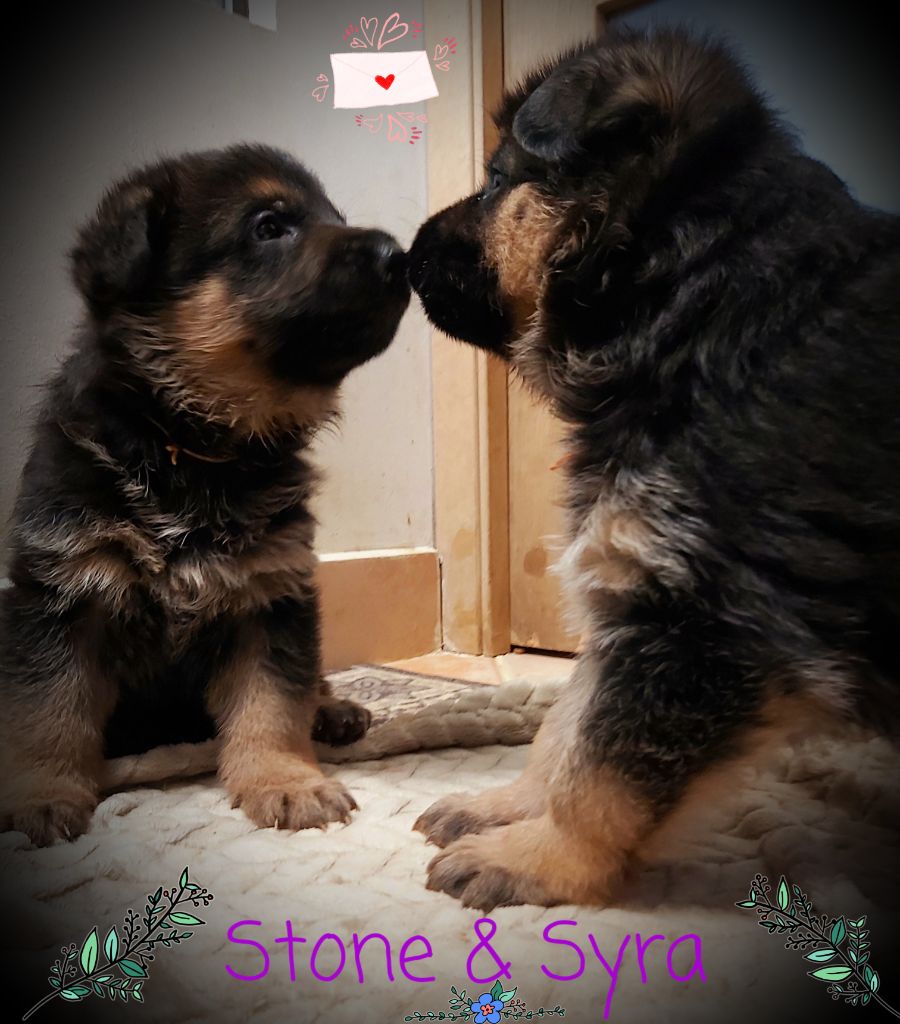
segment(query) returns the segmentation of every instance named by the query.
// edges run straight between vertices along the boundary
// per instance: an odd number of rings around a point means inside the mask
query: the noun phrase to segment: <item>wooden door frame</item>
[[[599,37],[607,30],[609,18],[616,14],[624,13],[633,9],[647,5],[652,0],[602,0],[596,4],[596,33]]]
[[[470,346],[451,341],[439,331],[432,330],[433,421],[435,468],[435,542],[441,561],[443,647],[464,653],[496,655],[509,650],[509,584],[506,405],[506,367],[502,362]],[[430,53],[447,37],[457,38],[457,52],[445,77],[440,78],[441,96],[428,104],[427,148],[429,213],[434,213],[470,193],[480,184],[485,148],[492,146],[492,122],[483,113],[492,109],[502,93],[502,0],[465,0],[451,5],[444,0],[424,0],[425,44]]]
[[[506,364],[468,345],[458,344],[436,329],[432,331],[433,424],[435,479],[435,543],[441,563],[441,611],[443,648],[463,653],[497,655],[510,650],[509,468],[508,463],[508,376]],[[496,143],[496,131],[490,116],[504,92],[503,0],[465,0],[451,5],[444,0],[424,0],[425,46],[430,53],[448,37],[456,37],[458,47],[450,70],[440,80],[441,95],[428,103],[427,167],[429,215],[471,193],[480,184],[484,157]],[[641,5],[648,0],[608,0],[596,4],[596,32],[603,34],[610,16]]]

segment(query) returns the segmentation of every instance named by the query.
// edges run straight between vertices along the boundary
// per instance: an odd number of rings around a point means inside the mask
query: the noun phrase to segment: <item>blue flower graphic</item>
[[[477,1002],[470,1002],[470,1010],[476,1015],[474,1018],[475,1024],[499,1024],[501,1017],[500,1009],[502,1005],[501,1000],[494,1000],[488,992],[480,996]]]

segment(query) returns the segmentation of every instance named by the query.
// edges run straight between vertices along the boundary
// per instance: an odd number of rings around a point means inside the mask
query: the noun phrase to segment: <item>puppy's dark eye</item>
[[[287,232],[287,227],[282,219],[275,211],[265,210],[254,215],[252,228],[254,237],[260,241],[269,241],[283,237]]]

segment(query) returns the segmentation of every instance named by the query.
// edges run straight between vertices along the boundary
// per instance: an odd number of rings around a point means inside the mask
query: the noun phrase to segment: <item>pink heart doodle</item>
[[[367,48],[367,44],[362,40],[354,36],[350,44],[351,48]]]
[[[437,61],[443,60],[448,54],[450,48],[446,45],[435,45],[434,60]]]
[[[327,75],[323,74],[319,74],[316,79],[319,82],[328,82],[329,80]]]
[[[375,44],[375,34],[378,28],[379,22],[379,18],[360,18],[360,29],[368,45],[374,48]]]
[[[326,84],[318,87],[312,91],[311,95],[320,103],[324,100],[330,85]]]
[[[408,23],[400,22],[399,17],[399,13],[395,12],[385,20],[378,42],[378,50],[397,41],[403,37],[408,33],[409,29]]]
[[[384,116],[381,112],[377,117],[369,118],[358,117],[357,122],[363,125],[373,134],[374,134],[380,131],[382,126]]]
[[[449,70],[450,65],[448,61],[444,61],[434,65],[439,69],[444,71]]]
[[[388,113],[388,142],[399,142],[406,141],[409,135],[409,130],[392,115]]]

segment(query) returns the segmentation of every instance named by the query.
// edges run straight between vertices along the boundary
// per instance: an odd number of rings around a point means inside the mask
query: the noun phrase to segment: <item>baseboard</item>
[[[363,662],[380,662],[410,658],[439,649],[441,644],[439,556],[434,548],[389,549],[321,554],[317,572],[322,608],[323,664],[329,672]],[[8,580],[1,578],[0,587],[8,585]]]
[[[318,575],[322,609],[323,663],[326,670],[335,670],[363,662],[382,662],[418,656],[441,648],[440,573],[438,554],[431,548],[373,550],[320,555]]]

